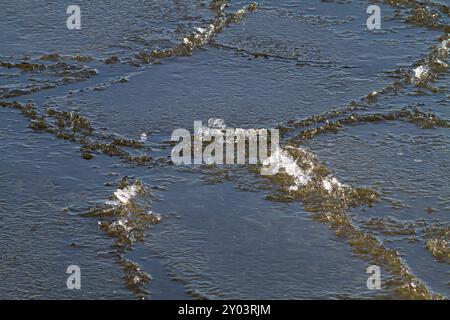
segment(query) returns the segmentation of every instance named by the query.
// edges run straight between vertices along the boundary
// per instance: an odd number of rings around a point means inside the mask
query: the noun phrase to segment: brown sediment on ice
[[[290,201],[299,200],[316,221],[326,224],[335,231],[337,235],[343,237],[351,247],[352,251],[372,262],[387,269],[393,278],[386,282],[386,288],[394,290],[399,297],[411,299],[444,299],[444,295],[433,293],[429,288],[410,272],[397,252],[386,247],[381,240],[366,230],[376,230],[385,235],[403,235],[416,239],[417,231],[412,225],[407,228],[403,224],[381,219],[370,221],[361,230],[347,213],[349,209],[361,206],[371,206],[379,197],[378,193],[368,188],[355,188],[347,184],[340,183],[336,178],[332,176],[327,168],[316,159],[312,153],[299,146],[304,141],[326,133],[335,133],[349,125],[353,125],[391,121],[402,121],[415,124],[419,127],[424,129],[437,128],[450,128],[450,121],[441,119],[432,113],[426,113],[416,110],[405,109],[387,113],[357,114],[346,115],[356,109],[363,109],[362,104],[354,103],[345,109],[333,110],[327,113],[296,122],[290,120],[287,133],[296,128],[308,127],[320,123],[325,123],[315,128],[301,131],[298,135],[288,139],[282,151],[287,160],[276,175],[266,177],[278,186],[278,192],[269,196],[268,200],[283,201]],[[429,232],[428,239],[421,237],[425,247],[440,261],[446,262],[448,257],[448,234],[439,236],[437,232]],[[342,117],[338,120],[330,121],[328,119]]]
[[[317,123],[325,123],[315,128],[305,130],[292,138],[288,139],[282,152],[285,157],[284,164],[276,175],[266,177],[278,186],[278,192],[269,196],[268,200],[283,201],[290,201],[299,200],[316,221],[326,224],[335,231],[337,235],[344,238],[351,247],[353,252],[370,261],[387,269],[393,278],[386,282],[386,288],[394,290],[401,298],[416,299],[444,299],[444,295],[433,293],[429,288],[410,272],[397,252],[386,247],[380,239],[366,231],[371,228],[385,235],[402,235],[416,238],[416,228],[411,226],[407,228],[402,224],[381,219],[370,221],[364,226],[366,230],[359,228],[347,213],[349,209],[361,206],[371,206],[379,197],[378,193],[368,188],[356,188],[340,182],[307,150],[298,146],[304,141],[326,133],[334,133],[350,125],[385,122],[390,121],[402,121],[415,124],[421,128],[450,128],[450,121],[441,119],[432,113],[426,113],[415,110],[404,109],[388,113],[364,114],[345,115],[361,106],[355,103],[346,109],[336,110],[298,122],[292,121],[288,124],[290,128],[311,126]],[[448,234],[439,237],[437,232],[430,232],[429,239],[425,241],[425,246],[438,260],[446,262],[448,257]],[[336,118],[343,115],[341,119],[331,122],[327,119],[332,117]]]
[[[15,63],[4,62],[0,61],[0,67],[11,69],[15,68],[16,69],[21,69],[21,70],[29,72],[42,71],[46,69],[46,65],[42,64],[25,62]]]
[[[292,119],[283,124],[278,125],[282,136],[296,129],[312,126],[324,123],[319,129],[311,129],[310,133],[314,135],[320,131],[334,131],[339,130],[339,120],[332,122],[330,120],[346,115],[353,114],[347,118],[347,121],[352,122],[352,117],[356,119],[361,118],[370,121],[370,116],[357,114],[355,112],[359,110],[365,110],[369,109],[371,104],[377,101],[380,96],[388,94],[396,94],[410,85],[412,85],[417,88],[430,90],[433,93],[438,91],[432,87],[432,83],[449,70],[448,60],[450,48],[450,35],[444,34],[439,39],[439,44],[432,47],[429,53],[420,60],[414,63],[411,70],[398,69],[393,72],[401,79],[377,91],[373,91],[358,101],[353,101],[346,106],[340,108],[336,108],[318,115],[313,115],[301,120],[296,120]],[[448,127],[448,121],[441,120],[437,120],[435,115],[429,114],[417,114],[412,116],[411,120],[419,126],[425,128],[429,125],[441,126]],[[403,113],[403,117],[408,116]],[[390,117],[393,115],[385,115]],[[309,133],[305,130],[305,134]],[[377,115],[382,117],[384,115]]]
[[[448,33],[450,29],[449,26],[442,22],[441,15],[445,15],[449,16],[449,6],[444,4],[439,3],[432,1],[404,0],[378,0],[375,2],[381,2],[385,4],[393,7],[407,10],[407,18],[403,21],[407,23],[413,24],[419,27],[422,27],[441,30]]]
[[[327,225],[340,237],[344,238],[357,255],[387,269],[392,276],[390,280],[386,282],[386,288],[394,290],[399,297],[411,299],[444,299],[442,295],[433,293],[429,288],[410,272],[397,252],[386,247],[381,240],[357,227],[346,212],[350,209],[361,206],[371,206],[379,197],[378,193],[368,188],[355,188],[347,184],[341,183],[329,173],[328,169],[322,164],[307,150],[287,146],[283,151],[285,159],[281,160],[282,164],[278,173],[272,176],[267,176],[278,188],[277,193],[266,197],[270,200],[281,201],[301,201],[306,211],[310,212],[314,220]]]
[[[413,63],[410,70],[402,68],[396,69],[390,73],[395,76],[396,80],[385,87],[369,93],[367,95],[340,108],[336,108],[319,115],[314,115],[302,120],[289,120],[287,123],[279,125],[282,135],[290,132],[298,128],[305,127],[322,123],[326,123],[335,118],[360,110],[366,110],[381,97],[385,95],[394,94],[394,95],[407,88],[416,88],[419,90],[427,90],[433,94],[440,91],[431,85],[440,78],[439,77],[448,72],[449,68],[448,60],[450,51],[450,26],[442,22],[441,16],[438,12],[448,15],[449,7],[445,5],[437,4],[433,2],[424,3],[412,0],[379,0],[391,6],[412,10],[408,19],[404,22],[423,27],[440,30],[444,32],[438,39],[438,43],[432,46],[427,54],[421,59]]]
[[[45,82],[37,84],[27,85],[25,85],[19,88],[14,88],[8,89],[4,88],[0,88],[0,99],[4,99],[17,97],[30,94],[41,91],[42,90],[49,89],[57,87],[58,83],[59,82],[46,81]]]
[[[422,87],[430,90],[435,93],[437,89],[433,88],[430,83],[437,79],[440,75],[448,71],[449,65],[444,61],[448,59],[450,47],[450,26],[443,21],[442,15],[449,15],[449,6],[429,1],[403,0],[379,0],[386,4],[395,7],[406,9],[407,18],[404,21],[405,23],[412,24],[419,27],[442,31],[444,33],[438,38],[439,44],[432,47],[429,53],[422,59],[413,64],[414,70],[406,74],[404,78],[403,83],[413,83],[418,87]],[[403,82],[397,82],[398,85],[402,85]]]
[[[448,60],[450,48],[450,34],[443,34],[439,39],[439,44],[432,47],[429,53],[422,59],[418,61],[414,64],[413,74],[411,75],[412,81],[416,86],[431,90],[432,92],[437,91],[431,85],[439,76],[445,73],[449,70]]]
[[[106,204],[92,209],[81,215],[85,217],[93,217],[99,219],[99,227],[116,240],[113,245],[124,250],[131,249],[133,244],[137,241],[143,241],[145,237],[145,232],[149,226],[160,222],[160,217],[152,213],[151,209],[153,196],[148,187],[138,180],[132,182],[127,178],[123,178],[118,183],[118,188],[106,203]]]
[[[152,278],[147,272],[143,271],[137,263],[127,259],[122,256],[120,256],[119,260],[119,264],[123,267],[124,273],[124,282],[128,289],[130,289],[133,293],[139,297],[144,299],[150,294],[149,290],[145,290],[145,285],[150,282]]]
[[[159,161],[145,154],[133,154],[125,148],[136,150],[144,149],[149,150],[143,143],[137,140],[103,134],[95,131],[88,119],[75,112],[63,111],[52,107],[48,107],[45,112],[39,111],[35,104],[30,103],[24,104],[17,102],[10,102],[0,101],[0,107],[4,107],[13,108],[19,110],[30,122],[29,127],[36,132],[42,132],[49,133],[60,139],[67,140],[80,144],[80,151],[81,155],[84,159],[89,160],[93,158],[95,154],[101,153],[106,155],[118,157],[125,161],[129,162],[136,165],[151,165]]]
[[[372,218],[364,222],[364,228],[365,228],[371,231],[374,231],[386,236],[396,236],[394,237],[403,236],[407,236],[414,240],[417,235],[416,227],[414,223],[410,222],[402,222],[395,219],[391,217],[375,217],[377,218]]]
[[[229,1],[225,0],[211,0],[209,6],[209,7],[216,15],[217,16],[221,16],[225,15],[225,10],[229,5]]]
[[[79,62],[89,62],[95,60],[95,58],[90,56],[86,56],[78,54],[76,55],[61,55],[57,53],[50,53],[48,54],[42,55],[39,59],[39,60],[44,61],[50,61],[57,62],[67,60],[73,60]]]
[[[345,115],[352,114],[344,121],[353,122],[353,119],[369,122],[371,116],[356,114],[356,111],[369,109],[371,104],[376,101],[382,95],[391,93],[395,94],[409,85],[423,89],[428,89],[432,92],[436,92],[436,89],[431,86],[432,82],[437,80],[442,74],[448,72],[449,68],[447,61],[450,49],[450,35],[446,34],[439,37],[439,44],[432,47],[429,53],[423,58],[413,64],[413,69],[408,71],[401,69],[395,70],[394,73],[402,79],[396,81],[384,88],[370,93],[358,101],[353,101],[348,105],[340,108],[336,108],[318,115],[314,115],[301,120],[295,120],[291,119],[284,124],[279,124],[280,133],[282,136],[294,130],[323,123],[325,124],[316,129],[311,129],[309,132],[305,130],[305,136],[309,133],[313,135],[322,132],[335,131],[339,130],[340,119],[331,123],[331,120]],[[415,112],[409,116],[402,111],[398,116],[405,118],[410,117],[412,122],[423,128],[437,126],[448,127],[448,121],[442,120],[438,120],[436,116],[432,114],[424,114]],[[379,118],[380,122],[384,116],[389,118],[396,115],[390,114],[385,115],[374,115],[372,122]]]
[[[402,121],[414,124],[423,129],[440,128],[450,128],[450,121],[439,118],[436,114],[422,112],[418,110],[402,109],[403,110],[385,113],[357,114],[352,114],[335,121],[328,121],[324,124],[311,129],[304,130],[295,136],[289,139],[288,143],[293,144],[297,144],[302,141],[314,138],[321,134],[334,133],[344,130],[346,126],[367,124],[370,123],[377,123],[393,121]]]
[[[341,108],[336,108],[317,115],[313,115],[301,120],[296,120],[292,119],[286,122],[286,124],[281,124],[277,127],[282,130],[279,132],[282,136],[286,133],[288,133],[298,128],[302,128],[328,122],[332,119],[336,118],[343,115],[353,112],[357,110],[366,110],[367,106],[361,103],[355,102],[357,101],[352,101],[348,106]]]
[[[149,210],[150,204],[150,192],[139,180],[132,183],[125,179],[119,182],[117,190],[109,203],[103,206],[94,208],[82,215],[89,217],[99,218],[99,228],[105,231],[110,236],[115,239],[113,246],[117,249],[118,262],[124,269],[124,282],[127,287],[140,298],[145,298],[149,293],[144,287],[151,279],[150,275],[141,269],[139,265],[123,256],[123,252],[129,250],[134,242],[143,241],[146,231],[150,225],[159,223],[160,217]],[[60,110],[53,107],[47,107],[44,113],[31,103],[24,104],[14,101],[0,101],[0,107],[18,109],[30,122],[29,126],[33,131],[49,133],[60,139],[68,140],[80,144],[80,152],[83,159],[89,160],[93,158],[95,153],[101,153],[111,156],[115,156],[133,164],[148,166],[156,163],[153,158],[144,154],[136,155],[129,152],[124,148],[139,149],[145,149],[144,143],[136,140],[102,134],[96,131],[88,119],[75,112]],[[51,61],[59,60],[58,56],[46,57]],[[59,70],[62,63],[58,62],[54,68]],[[62,75],[67,76],[71,74],[63,70]]]
[[[390,237],[393,241],[399,238],[414,242],[421,242],[428,251],[439,261],[445,263],[450,264],[450,249],[449,245],[450,239],[450,225],[440,222],[429,222],[423,219],[419,219],[414,221],[400,221],[391,217],[376,217],[363,222],[364,228],[375,233]]]
[[[38,81],[34,81],[30,84],[25,83],[19,87],[11,88],[0,88],[0,99],[12,98],[30,94],[43,90],[52,88],[69,83],[80,82],[91,78],[99,72],[96,69],[79,63],[86,63],[97,59],[89,56],[77,55],[72,56],[62,55],[55,53],[49,53],[36,58],[34,62],[30,62],[30,58],[26,57],[20,62],[12,62],[0,61],[0,68],[18,69],[28,73],[39,73],[50,78]],[[138,66],[142,64],[155,63],[161,59],[176,56],[182,56],[191,55],[194,50],[200,48],[211,41],[215,34],[220,32],[229,25],[234,23],[238,23],[250,12],[255,11],[257,7],[256,3],[252,3],[233,13],[228,13],[224,11],[228,5],[228,1],[214,0],[210,3],[210,7],[216,14],[216,18],[210,25],[204,28],[196,28],[191,34],[184,37],[182,43],[176,47],[162,50],[154,50],[150,52],[140,52],[133,57],[122,60],[116,56],[112,56],[103,60],[104,63],[109,65],[123,62]],[[121,78],[120,80],[111,82],[111,84],[127,82],[127,78]],[[75,61],[75,64],[69,61]]]
[[[269,200],[282,201],[301,201],[305,209],[310,212],[315,220],[327,225],[348,242],[354,252],[379,265],[387,268],[393,277],[388,283],[388,287],[394,289],[400,297],[416,299],[441,299],[445,297],[432,291],[408,270],[398,253],[386,247],[379,239],[355,226],[346,210],[365,205],[371,206],[379,197],[375,191],[365,188],[355,188],[341,183],[331,175],[326,167],[318,162],[310,152],[305,149],[297,147],[302,141],[316,137],[317,135],[341,130],[347,125],[392,121],[404,121],[415,124],[421,128],[450,128],[450,121],[441,119],[433,114],[408,109],[387,113],[365,114],[355,114],[356,110],[367,110],[370,104],[376,101],[381,94],[396,93],[410,84],[433,90],[429,83],[435,80],[442,74],[448,71],[448,65],[442,61],[448,58],[449,44],[449,34],[444,34],[439,39],[440,44],[432,47],[428,54],[414,66],[423,66],[425,73],[419,74],[414,70],[406,71],[399,68],[396,72],[400,79],[377,92],[375,91],[343,108],[333,110],[301,120],[292,120],[278,126],[282,137],[295,129],[318,126],[301,132],[296,136],[288,140],[285,147],[281,152],[285,153],[295,165],[282,168],[280,172],[267,178],[278,186],[278,192],[267,197]],[[412,227],[406,228],[401,224],[391,223],[381,220],[373,220],[365,226],[380,231],[385,234],[416,237],[416,230]],[[425,241],[425,246],[438,260],[446,262],[448,258],[448,235],[437,237],[435,232],[431,238]],[[436,14],[426,15],[426,11],[419,8],[413,12],[408,22],[445,31],[449,28],[440,24]],[[302,173],[293,173],[292,168]],[[339,120],[329,121],[338,118]]]
[[[173,48],[161,50],[154,50],[150,52],[141,52],[136,55],[136,58],[142,63],[151,63],[161,59],[177,56],[184,56],[191,55],[194,50],[202,47],[209,42],[210,42],[215,35],[223,30],[224,28],[233,23],[238,23],[249,13],[255,11],[257,7],[256,3],[252,3],[233,13],[226,13],[224,10],[226,6],[226,1],[212,1],[211,5],[215,12],[217,13],[216,18],[213,22],[204,28],[196,28],[194,32],[184,37],[181,44]]]
[[[439,225],[433,225],[427,226],[424,230],[424,238],[427,239],[425,246],[438,261],[450,264],[450,227],[447,223],[447,225],[437,224]]]
[[[21,59],[21,62],[12,62],[0,61],[0,68],[15,69],[30,73],[47,71],[51,75],[56,76],[62,74],[75,77],[76,76],[81,78],[86,77],[86,72],[91,76],[96,74],[95,70],[84,65],[78,64],[68,63],[69,60],[73,60],[79,62],[87,62],[93,59],[89,57],[77,56],[61,56],[56,53],[44,55],[36,59],[31,59],[27,57]]]
[[[429,239],[426,244],[426,248],[431,252],[434,257],[440,261],[450,264],[450,251],[449,240],[441,239]]]
[[[78,82],[89,79],[96,75],[99,72],[94,68],[83,65],[73,64],[68,64],[64,62],[58,62],[48,66],[47,69],[51,71],[50,74],[52,76],[60,77],[63,83],[71,83]]]
[[[39,58],[42,61],[58,61],[62,58],[61,57],[59,54],[55,53],[49,53],[44,55]]]
[[[410,85],[418,88],[427,89],[432,93],[439,92],[436,88],[432,87],[433,82],[439,79],[440,76],[448,72],[449,68],[448,62],[450,47],[450,34],[444,32],[438,39],[438,44],[432,46],[427,54],[421,59],[413,63],[411,70],[398,69],[394,72],[401,78],[390,85],[376,92],[370,93],[366,96],[364,100],[370,102],[376,101],[377,97],[383,94],[396,93],[406,88]]]
[[[60,60],[59,55],[53,54],[52,55],[41,57],[41,60],[46,61],[51,61],[51,64],[46,64],[30,62],[26,60],[19,63],[4,62],[0,61],[0,67],[11,69],[14,68],[28,74],[29,78],[23,83],[18,86],[0,88],[0,99],[12,98],[30,94],[46,89],[53,88],[63,84],[80,82],[91,78],[99,72],[96,69],[85,65],[81,65],[77,63],[73,64],[67,63]],[[39,74],[39,79],[33,78],[34,74]]]
[[[120,60],[117,56],[112,56],[110,57],[104,60],[106,61],[103,61],[107,64],[115,64],[121,61]]]
[[[358,227],[347,212],[353,208],[364,206],[371,206],[379,199],[379,194],[370,188],[357,188],[339,181],[324,164],[319,161],[312,152],[288,142],[278,153],[270,155],[279,163],[279,172],[272,176],[264,176],[277,188],[276,192],[267,196],[268,200],[285,202],[300,201],[304,207],[306,211],[310,212],[313,219],[330,227],[339,236],[345,239],[354,253],[363,258],[386,269],[391,276],[385,284],[386,289],[393,290],[398,297],[412,299],[441,299],[446,297],[439,294],[434,293],[411,272],[397,252],[388,248],[381,240],[366,230]],[[389,114],[367,115],[356,120],[348,118],[341,123],[368,122],[375,121],[404,120],[414,123],[421,127],[427,128],[440,127],[449,127],[448,122],[440,119],[433,115],[405,109]],[[368,225],[392,235],[398,235],[415,236],[415,230],[407,229],[393,222],[389,225],[383,224],[385,221],[373,221]],[[214,179],[206,179],[204,183],[219,183],[231,179],[232,171],[208,166],[203,170],[214,173]]]
[[[278,174],[266,177],[278,186],[278,193],[268,196],[268,200],[287,201],[300,200],[308,212],[320,212],[337,211],[362,205],[372,205],[378,198],[378,193],[368,188],[354,188],[347,184],[339,182],[337,178],[332,175],[328,168],[315,157],[315,155],[305,148],[299,148],[287,145],[280,152],[278,163],[279,167]]]
[[[146,296],[150,293],[144,287],[151,279],[150,275],[141,269],[138,264],[124,257],[124,253],[132,249],[133,244],[138,241],[143,243],[146,233],[151,226],[157,224],[161,221],[161,217],[152,212],[152,204],[153,196],[148,186],[144,185],[140,180],[131,181],[125,177],[117,183],[117,189],[107,202],[103,205],[94,207],[82,214],[83,217],[94,218],[98,220],[99,228],[114,240],[112,244],[118,255],[118,261],[124,270],[124,279],[125,285],[137,295],[142,298]]]

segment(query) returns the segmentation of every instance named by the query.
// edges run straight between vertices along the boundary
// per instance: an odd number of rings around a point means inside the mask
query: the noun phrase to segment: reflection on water
[[[394,0],[378,1],[383,13],[382,29],[371,32],[365,28],[367,1],[265,1],[258,3],[243,1],[129,1],[125,8],[121,2],[81,1],[82,29],[74,32],[65,27],[67,1],[62,0],[37,6],[31,1],[2,4],[1,24],[0,75],[1,153],[0,191],[0,297],[9,298],[420,298],[424,299],[448,297],[450,167],[449,160],[449,8],[441,3]],[[195,119],[207,124],[209,119],[224,119],[227,126],[246,128],[278,128],[282,135],[282,170],[273,177],[261,177],[253,166],[174,166],[170,160],[170,134],[176,128],[191,128]],[[67,290],[65,269],[74,263],[82,269],[82,290]],[[382,272],[382,290],[372,291],[366,287],[368,265],[380,265]]]

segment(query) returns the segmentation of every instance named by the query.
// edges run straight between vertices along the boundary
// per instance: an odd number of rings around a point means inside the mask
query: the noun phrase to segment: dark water
[[[450,186],[450,103],[448,62],[449,16],[448,1],[378,0],[383,17],[381,30],[368,31],[366,25],[368,1],[260,1],[256,9],[246,1],[78,1],[82,14],[82,30],[66,29],[66,9],[71,1],[1,1],[0,19],[0,298],[166,299],[171,298],[327,298],[440,298],[449,296]],[[296,185],[287,171],[267,179],[247,166],[176,166],[170,162],[170,135],[177,127],[192,130],[194,119],[208,123],[208,119],[222,118],[228,127],[253,128],[283,128],[282,148],[297,170],[295,174],[310,179],[307,185]],[[81,290],[66,289],[66,268],[73,264],[81,267]],[[369,290],[366,285],[368,265],[381,266],[382,290]],[[214,25],[213,35],[209,38],[195,28],[207,28]],[[326,189],[333,177],[340,182]],[[142,132],[147,134],[147,141],[139,143]]]

